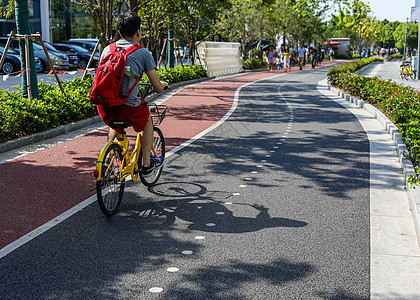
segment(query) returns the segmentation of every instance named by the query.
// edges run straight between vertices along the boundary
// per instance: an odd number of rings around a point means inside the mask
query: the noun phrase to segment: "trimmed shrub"
[[[3,142],[35,133],[73,122],[85,119],[97,115],[96,106],[89,101],[89,96],[93,80],[88,76],[83,82],[79,76],[70,81],[66,81],[62,83],[63,87],[66,92],[66,96],[64,96],[58,86],[47,84],[42,80],[38,85],[41,100],[22,98],[19,86],[16,86],[19,92],[11,92],[8,90],[0,91],[0,142]],[[182,81],[207,77],[207,71],[200,66],[187,66],[181,67],[164,69],[158,70],[158,74],[162,80],[166,81],[170,84]],[[147,83],[147,77],[145,74],[141,81]]]
[[[242,66],[244,70],[253,70],[265,68],[267,67],[267,61],[263,59],[248,59],[246,60],[242,60]]]
[[[328,74],[328,80],[334,86],[379,108],[398,128],[408,150],[406,157],[411,160],[416,171],[417,176],[409,176],[409,182],[413,184],[420,184],[420,169],[419,165],[420,153],[420,92],[411,87],[407,87],[402,84],[398,84],[390,80],[384,80],[379,77],[368,78],[352,73],[365,65],[379,59],[377,58],[370,58],[363,60],[345,64],[339,67],[331,68]]]
[[[398,53],[394,55],[390,55],[385,58],[387,59],[385,60],[390,61],[394,59],[400,59],[404,56],[402,54]]]

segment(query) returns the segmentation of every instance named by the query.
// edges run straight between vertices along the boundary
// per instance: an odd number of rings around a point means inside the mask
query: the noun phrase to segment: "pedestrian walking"
[[[284,54],[284,68],[285,72],[290,71],[290,62],[291,54],[289,46],[286,46]]]
[[[273,66],[277,55],[276,56],[276,51],[274,51],[273,46],[270,46],[269,49],[266,54],[267,60],[267,67],[268,71],[272,71],[273,70]]]
[[[306,53],[304,46],[303,48],[303,44],[300,44],[300,46],[297,50],[298,56],[298,61],[299,69],[302,70],[303,68],[304,61],[305,55],[305,51]]]
[[[278,70],[283,70],[284,58],[285,47],[284,44],[281,44],[281,46],[278,50],[277,53],[278,51]]]
[[[316,60],[316,64],[319,66],[321,66],[322,56],[322,52],[320,47],[317,48]]]
[[[335,53],[332,47],[330,46],[329,50],[330,62],[333,62]]]
[[[317,60],[317,49],[315,47],[311,47],[311,48],[310,52],[312,56],[311,58],[311,62],[312,68],[313,70],[316,66]]]

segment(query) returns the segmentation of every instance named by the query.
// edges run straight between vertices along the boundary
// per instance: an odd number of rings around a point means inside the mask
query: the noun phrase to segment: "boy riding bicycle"
[[[135,85],[132,91],[123,105],[108,107],[97,105],[98,112],[105,124],[109,124],[110,121],[122,120],[131,122],[133,127],[136,132],[143,132],[141,143],[144,151],[142,151],[143,165],[141,172],[146,177],[152,173],[152,171],[162,166],[164,162],[163,157],[159,157],[152,159],[150,157],[153,140],[153,127],[147,102],[143,99],[138,98],[139,85],[134,77],[141,77],[144,71],[149,79],[156,93],[160,93],[168,87],[168,83],[160,80],[157,74],[155,62],[150,52],[146,49],[140,48],[131,53],[127,57],[127,61],[126,65],[130,67],[131,75],[130,74],[129,87]],[[117,16],[117,29],[122,38],[116,42],[116,47],[127,49],[134,45],[139,43],[141,39],[141,33],[140,29],[141,21],[140,17],[130,11]],[[120,136],[121,129],[115,129],[110,127],[107,140],[111,141]],[[100,62],[111,51],[110,46],[107,46],[102,53]]]

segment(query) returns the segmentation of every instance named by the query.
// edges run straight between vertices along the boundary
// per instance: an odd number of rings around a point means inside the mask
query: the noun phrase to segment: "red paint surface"
[[[105,143],[107,130],[104,129],[70,141],[53,146],[38,152],[21,157],[0,165],[0,172],[1,176],[0,187],[1,192],[0,199],[0,248],[1,248],[59,215],[94,194],[95,182],[93,176],[97,155]],[[261,79],[279,75],[279,71],[253,73],[199,84],[185,89],[173,96],[164,103],[170,107],[166,118],[160,126],[164,134],[167,145],[166,150],[168,151],[188,140],[211,126],[222,118],[231,108],[236,90],[243,85]],[[129,129],[128,134],[135,139],[135,133]]]

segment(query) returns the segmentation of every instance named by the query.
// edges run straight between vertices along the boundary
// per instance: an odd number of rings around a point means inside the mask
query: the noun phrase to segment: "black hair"
[[[127,12],[120,14],[117,18],[117,29],[122,37],[130,37],[134,35],[140,27],[141,25],[141,20],[139,16],[135,13],[131,12]]]

